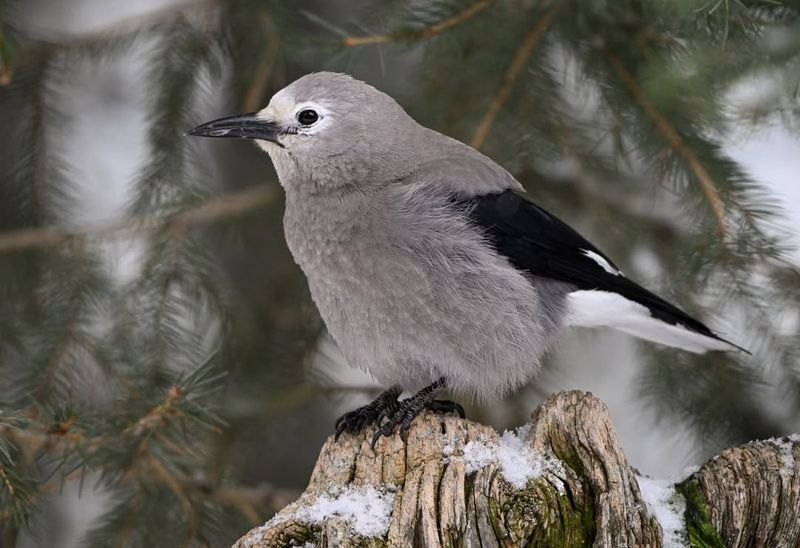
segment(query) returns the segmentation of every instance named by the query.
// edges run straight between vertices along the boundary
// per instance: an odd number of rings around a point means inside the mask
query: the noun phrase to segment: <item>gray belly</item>
[[[365,245],[356,237],[344,241],[323,243],[313,254],[304,253],[299,262],[308,277],[312,296],[330,332],[350,363],[368,371],[384,384],[416,389],[444,376],[455,391],[485,397],[498,395],[522,383],[536,372],[541,357],[556,336],[560,321],[559,307],[567,290],[556,286],[548,296],[538,293],[531,282],[480,242],[467,240],[456,245],[446,240],[398,247],[376,243]]]

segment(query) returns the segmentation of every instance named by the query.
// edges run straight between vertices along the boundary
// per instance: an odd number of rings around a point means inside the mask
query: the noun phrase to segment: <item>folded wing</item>
[[[644,339],[700,353],[710,350],[724,350],[743,349],[718,336],[705,325],[678,308],[627,278],[608,257],[565,223],[512,190],[455,200],[460,207],[464,207],[472,222],[481,228],[497,251],[507,257],[511,264],[521,271],[570,283],[578,289],[569,296],[570,312],[568,322],[572,325],[588,327],[611,327]]]

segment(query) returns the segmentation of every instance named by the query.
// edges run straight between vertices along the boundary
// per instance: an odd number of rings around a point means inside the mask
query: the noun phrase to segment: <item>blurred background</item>
[[[185,130],[215,117],[261,109],[275,92],[305,73],[321,70],[345,71],[391,94],[421,123],[473,145],[506,167],[525,185],[532,199],[563,218],[609,254],[626,274],[677,303],[753,353],[695,356],[603,331],[572,331],[535,381],[513,396],[483,407],[467,402],[468,417],[502,428],[519,427],[543,398],[559,389],[589,389],[608,404],[628,459],[644,474],[674,479],[726,446],[800,430],[800,180],[800,23],[797,3],[768,0],[436,0],[394,1],[308,0],[0,0],[0,546],[225,546],[301,492],[335,417],[373,398],[381,387],[343,362],[310,300],[305,280],[289,254],[282,235],[282,195],[268,158],[249,142],[183,138]]]

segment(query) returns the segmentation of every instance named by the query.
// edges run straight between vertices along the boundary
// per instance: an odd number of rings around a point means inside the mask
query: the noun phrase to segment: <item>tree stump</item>
[[[573,391],[552,395],[534,413],[528,426],[501,436],[491,428],[455,417],[427,413],[414,420],[405,443],[397,436],[379,441],[374,450],[369,446],[371,431],[325,442],[306,491],[263,526],[251,530],[235,544],[235,548],[306,546],[422,546],[426,547],[555,546],[747,546],[792,547],[800,545],[800,437],[756,442],[724,451],[679,484],[662,488],[661,498],[652,496],[651,480],[638,478],[619,447],[606,405],[588,393]]]

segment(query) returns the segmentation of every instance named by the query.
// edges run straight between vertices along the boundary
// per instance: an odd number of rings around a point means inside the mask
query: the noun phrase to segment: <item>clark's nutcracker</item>
[[[339,418],[335,433],[355,432],[374,420],[379,425],[372,442],[400,427],[401,436],[423,408],[464,413],[458,404],[434,399],[445,387],[457,394],[487,398],[504,394],[531,378],[566,326],[611,327],[647,340],[695,352],[740,349],[686,313],[627,278],[606,255],[555,216],[521,196],[522,187],[504,168],[471,147],[417,124],[391,97],[348,75],[324,72],[306,75],[275,94],[268,106],[259,112],[217,119],[190,130],[189,135],[253,139],[271,157],[286,195],[284,226],[288,247],[308,279],[311,294],[329,330],[348,361],[390,387],[373,402]],[[414,397],[398,400],[402,390],[416,390]]]

